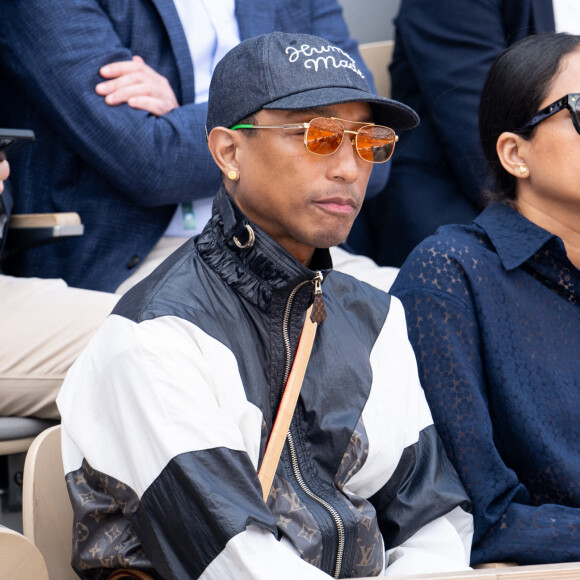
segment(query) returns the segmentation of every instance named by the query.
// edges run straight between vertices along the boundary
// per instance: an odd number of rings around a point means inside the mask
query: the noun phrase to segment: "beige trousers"
[[[21,278],[0,275],[0,416],[33,416],[41,418],[60,419],[55,400],[68,369],[76,359],[119,300],[119,296],[154,270],[157,266],[186,240],[182,238],[162,238],[135,273],[121,285],[115,294],[85,290],[68,287],[63,280],[55,279]]]
[[[0,416],[30,416],[58,419],[59,415],[55,403],[55,399],[66,372],[112,309],[119,297],[112,294],[69,288],[64,281],[55,279],[16,278],[0,274]]]

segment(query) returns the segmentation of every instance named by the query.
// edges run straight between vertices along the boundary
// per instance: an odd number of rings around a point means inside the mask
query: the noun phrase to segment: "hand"
[[[4,188],[3,180],[7,179],[10,171],[8,161],[4,160],[0,160],[0,194],[3,192]]]
[[[164,115],[175,108],[179,107],[176,97],[167,79],[148,66],[140,56],[133,56],[132,61],[122,61],[108,64],[101,68],[99,72],[106,79],[113,79],[96,85],[95,89],[98,94],[105,97],[105,102],[109,105],[114,106],[122,103],[126,103],[133,108],[147,111],[156,116]]]

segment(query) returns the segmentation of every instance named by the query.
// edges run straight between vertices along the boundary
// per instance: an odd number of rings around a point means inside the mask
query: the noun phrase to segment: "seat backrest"
[[[375,86],[379,95],[386,97],[390,97],[391,89],[390,75],[388,71],[388,67],[391,63],[394,45],[394,41],[379,41],[375,42],[363,43],[359,45],[359,49],[361,56],[373,75]]]
[[[71,566],[73,530],[73,512],[66,488],[65,477],[61,453],[61,426],[57,425],[46,430],[37,436],[27,453],[24,471],[23,494],[23,534],[42,552],[49,574],[50,580],[79,580]]]
[[[0,573],[2,580],[23,580],[27,579],[42,580],[48,580],[49,578],[47,569],[43,558],[39,550],[26,538],[21,534],[13,530],[0,526]]]

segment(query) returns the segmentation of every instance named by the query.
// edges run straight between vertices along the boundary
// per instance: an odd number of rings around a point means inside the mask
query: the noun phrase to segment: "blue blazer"
[[[215,194],[221,181],[206,144],[204,129],[207,105],[194,103],[194,71],[186,38],[172,0],[28,0],[24,1],[0,0],[0,81],[2,88],[0,126],[33,128],[37,141],[13,161],[11,178],[15,197],[15,210],[22,213],[64,211],[78,211],[86,228],[84,237],[28,251],[12,273],[17,275],[64,278],[70,285],[112,292],[151,250],[165,230],[178,203]],[[242,39],[272,31],[306,32],[327,38],[359,59],[356,42],[350,38],[337,0],[237,0],[236,15]],[[100,80],[99,68],[110,62],[129,59],[137,53],[151,66],[167,78],[182,106],[159,118],[123,105],[110,108],[94,90]]]
[[[492,63],[507,46],[529,34],[554,31],[554,15],[551,0],[402,0],[396,23],[395,49],[390,69],[393,97],[413,107],[421,117],[420,127],[401,135],[392,163],[391,175],[384,191],[371,201],[371,214],[379,238],[377,259],[383,263],[399,266],[413,247],[444,223],[467,223],[479,213],[478,202],[487,170],[479,142],[478,123],[479,99],[487,73]]]

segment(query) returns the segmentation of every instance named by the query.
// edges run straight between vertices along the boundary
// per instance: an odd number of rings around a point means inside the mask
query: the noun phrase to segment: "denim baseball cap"
[[[206,130],[208,134],[215,127],[220,126],[229,128],[248,116],[262,109],[303,110],[351,102],[369,102],[372,111],[374,122],[395,129],[411,129],[419,123],[419,118],[413,109],[397,101],[376,95],[372,92],[357,62],[344,51],[322,38],[307,34],[274,32],[245,40],[228,52],[216,66],[210,85]]]

